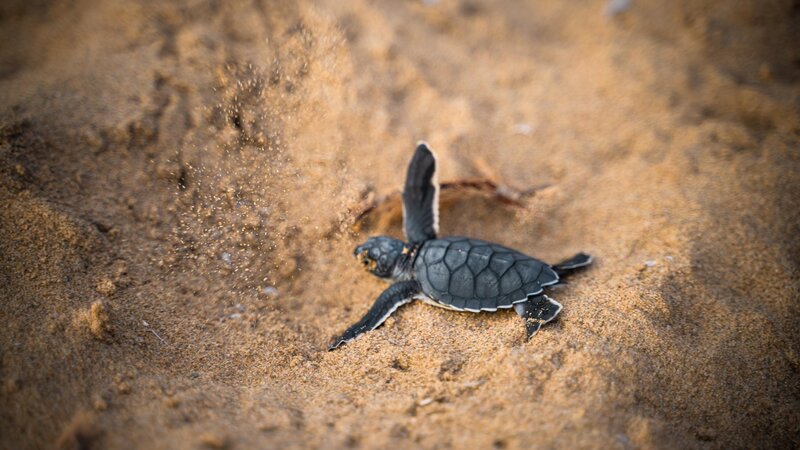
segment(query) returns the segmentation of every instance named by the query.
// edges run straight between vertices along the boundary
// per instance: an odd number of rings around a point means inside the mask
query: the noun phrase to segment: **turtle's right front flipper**
[[[328,349],[330,351],[366,332],[373,330],[382,324],[396,309],[412,300],[415,295],[421,292],[418,281],[401,281],[392,285],[382,293],[364,317],[359,321],[350,327],[339,337],[332,341]]]

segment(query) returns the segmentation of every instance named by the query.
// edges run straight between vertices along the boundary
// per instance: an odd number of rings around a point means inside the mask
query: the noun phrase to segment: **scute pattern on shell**
[[[473,311],[491,311],[501,308],[509,308],[515,303],[526,299],[528,295],[541,292],[543,287],[557,283],[559,277],[548,264],[508,248],[480,240],[461,237],[447,237],[428,241],[424,243],[414,264],[414,272],[425,294],[435,301],[452,308]]]

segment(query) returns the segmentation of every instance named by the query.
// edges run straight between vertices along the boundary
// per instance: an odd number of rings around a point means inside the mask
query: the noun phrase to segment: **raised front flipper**
[[[545,295],[539,295],[534,297],[530,297],[527,301],[514,304],[515,311],[526,321],[527,336],[529,340],[542,326],[555,318],[563,308],[561,304]]]
[[[438,231],[439,185],[436,174],[436,158],[425,142],[421,141],[418,145],[414,155],[408,167],[406,181],[403,193],[404,227],[406,237],[409,242],[413,244],[436,238]]]
[[[350,327],[339,337],[332,341],[328,349],[330,351],[366,332],[373,330],[382,324],[396,309],[412,300],[415,295],[421,292],[418,282],[414,281],[402,281],[392,285],[381,294],[367,313],[362,319]]]

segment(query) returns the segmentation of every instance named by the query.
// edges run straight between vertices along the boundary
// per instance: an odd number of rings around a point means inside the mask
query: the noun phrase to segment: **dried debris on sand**
[[[108,308],[103,300],[98,300],[93,302],[87,310],[79,312],[76,320],[78,328],[87,328],[94,338],[101,341],[108,341],[112,334],[111,319]]]

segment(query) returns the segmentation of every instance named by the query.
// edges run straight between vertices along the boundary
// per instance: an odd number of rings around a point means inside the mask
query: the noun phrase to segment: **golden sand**
[[[599,1],[456,1],[182,2],[80,0],[48,2],[10,1],[0,7],[0,446],[6,448],[518,448],[797,448],[800,444],[800,116],[800,44],[797,8],[788,1],[636,1],[616,13]],[[485,195],[457,195],[442,206],[442,233],[493,240],[552,263],[581,250],[595,255],[596,264],[550,295],[565,306],[559,318],[525,343],[523,322],[512,312],[485,314],[458,313],[415,303],[400,309],[384,326],[333,352],[324,351],[329,340],[359,318],[385,286],[359,269],[351,249],[371,234],[402,235],[397,218],[382,221],[378,209],[355,233],[354,216],[363,202],[399,191],[414,144],[424,137],[438,153],[441,181],[487,177],[527,195],[517,207]]]

